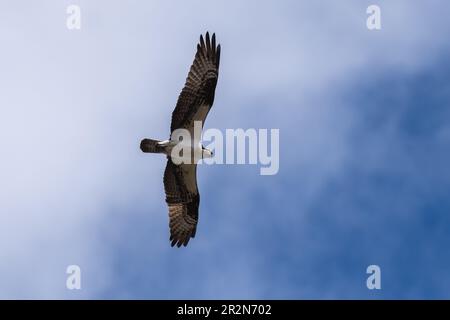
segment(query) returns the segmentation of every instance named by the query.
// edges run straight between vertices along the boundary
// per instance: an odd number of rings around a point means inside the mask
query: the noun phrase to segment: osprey
[[[188,163],[178,163],[173,159],[172,150],[181,140],[173,139],[174,133],[177,129],[188,130],[192,137],[194,137],[194,122],[201,122],[201,128],[213,104],[219,69],[220,53],[220,45],[216,45],[215,33],[210,37],[207,31],[205,38],[201,35],[196,54],[186,80],[185,85],[180,94],[172,115],[171,126],[171,132],[169,140],[162,141],[150,139],[142,139],[140,146],[141,150],[146,153],[161,153],[166,155],[168,159],[163,178],[164,186],[169,213],[169,221],[171,246],[186,246],[191,238],[195,237],[198,219],[200,197],[197,185],[196,173],[197,165],[195,161]],[[212,152],[202,146],[199,140],[191,140],[190,144],[194,154],[200,153],[201,158],[212,157]]]

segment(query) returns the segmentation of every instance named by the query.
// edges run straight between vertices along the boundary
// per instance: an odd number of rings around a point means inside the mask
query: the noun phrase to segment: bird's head
[[[205,149],[202,145],[202,158],[212,158],[214,154],[213,153],[212,151],[206,148]]]

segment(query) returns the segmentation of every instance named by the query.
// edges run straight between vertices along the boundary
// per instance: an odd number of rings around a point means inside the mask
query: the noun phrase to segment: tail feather
[[[158,144],[160,141],[151,139],[143,139],[140,144],[140,148],[143,152],[148,153],[161,153],[163,152],[163,148]]]

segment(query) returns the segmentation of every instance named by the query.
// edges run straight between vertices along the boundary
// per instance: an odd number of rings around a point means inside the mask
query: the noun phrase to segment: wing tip
[[[210,36],[210,32],[208,31],[207,30],[204,37],[203,34],[200,34],[200,41],[197,45],[197,54],[200,54],[207,58],[207,59],[211,58],[215,61],[215,66],[218,68],[220,61],[220,55],[221,47],[220,43],[216,43],[216,35],[214,31],[214,34],[213,32],[211,38]]]
[[[205,43],[202,33],[200,36],[200,46],[202,49],[205,48]]]
[[[188,244],[190,240],[190,239],[195,237],[195,232],[194,232],[190,234],[189,233],[185,233],[181,235],[177,235],[177,237],[173,232],[170,236],[169,240],[171,243],[171,247],[174,247],[175,245],[179,248],[182,246],[186,247]]]
[[[208,45],[214,44],[215,46],[216,40],[216,35],[214,31],[210,37],[210,32],[208,31],[207,30],[204,37],[203,34],[200,34],[199,46],[200,44],[202,48],[206,47]],[[214,46],[210,46],[214,49],[215,49]]]
[[[186,240],[176,239],[172,240],[171,243],[171,247],[175,247],[175,244],[177,248],[180,248],[182,246],[186,247],[189,242],[189,236]]]

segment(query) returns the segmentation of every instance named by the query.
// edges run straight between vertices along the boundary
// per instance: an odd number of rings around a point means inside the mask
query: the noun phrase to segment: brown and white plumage
[[[192,65],[186,80],[185,85],[180,94],[175,108],[172,114],[171,133],[175,130],[181,128],[189,130],[193,128],[193,121],[204,121],[214,101],[214,95],[218,77],[221,45],[216,46],[215,34],[214,33],[211,40],[208,32],[206,32],[206,43],[201,34],[200,38],[200,42],[197,46],[197,51]],[[206,110],[201,110],[203,106]]]
[[[164,186],[169,212],[170,242],[172,246],[186,246],[190,239],[195,236],[197,227],[200,196],[198,191],[196,174],[197,168],[197,163],[176,165],[171,161],[170,153],[163,143],[157,140],[149,139],[142,139],[141,144],[142,152],[159,153],[164,153],[169,157],[164,174]],[[193,133],[194,121],[201,121],[202,126],[214,101],[215,90],[218,78],[220,57],[220,45],[216,45],[215,33],[210,37],[207,31],[205,38],[201,35],[194,61],[188,74],[185,85],[180,94],[175,108],[172,114],[171,129],[171,134],[178,129],[186,129]]]
[[[177,245],[178,247],[182,245],[186,246],[191,237],[195,236],[198,219],[198,213],[200,198],[197,186],[196,177],[196,164],[186,164],[176,165],[169,159],[168,159],[164,175],[164,184],[166,196],[166,201],[169,208],[170,241],[172,246]]]

